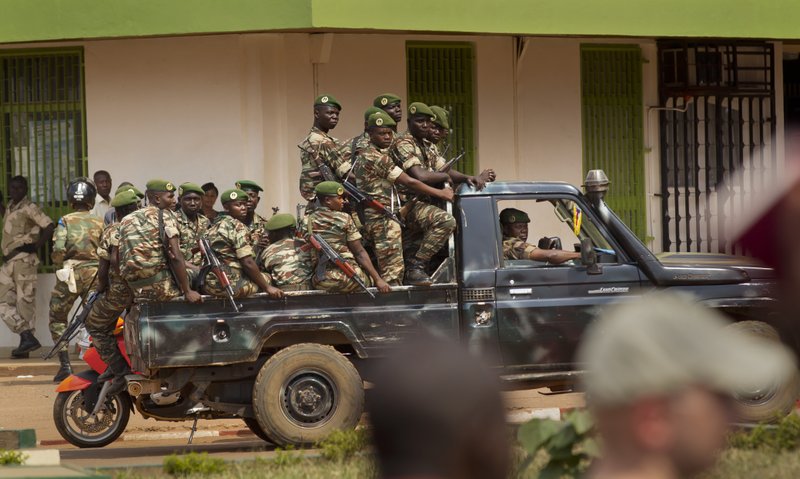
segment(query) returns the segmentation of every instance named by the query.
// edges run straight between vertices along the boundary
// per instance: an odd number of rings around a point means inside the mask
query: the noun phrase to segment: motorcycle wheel
[[[61,436],[70,443],[81,448],[103,447],[115,441],[125,429],[128,423],[132,406],[130,397],[126,392],[105,399],[105,408],[94,418],[90,418],[91,411],[85,408],[82,390],[59,392],[54,404],[53,416],[56,427]]]

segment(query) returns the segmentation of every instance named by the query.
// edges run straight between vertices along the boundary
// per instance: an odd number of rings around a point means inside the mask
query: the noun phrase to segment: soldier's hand
[[[474,187],[475,189],[480,191],[481,190],[485,187],[486,181],[480,176],[471,176],[467,178],[467,183]]]
[[[265,236],[260,237],[257,243],[258,248],[263,251],[265,249],[271,244],[267,235],[263,235]]]
[[[486,182],[491,182],[495,181],[496,177],[496,172],[492,169],[486,169],[481,172],[480,177]]]
[[[375,285],[379,292],[383,293],[387,293],[391,291],[391,288],[387,282],[382,279],[378,279],[380,280],[376,281]]]
[[[185,294],[185,298],[189,303],[196,304],[201,303],[203,302],[202,297],[199,293],[195,291],[190,289]]]
[[[283,297],[283,291],[280,289],[276,287],[269,285],[266,291],[269,296],[274,299],[279,299]]]
[[[446,187],[441,190],[441,195],[439,199],[446,201],[451,202],[454,200],[455,194],[453,189],[452,188]]]

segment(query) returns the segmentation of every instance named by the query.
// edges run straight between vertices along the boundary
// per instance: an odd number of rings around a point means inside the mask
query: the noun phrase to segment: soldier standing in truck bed
[[[260,268],[270,276],[272,284],[284,291],[297,291],[311,289],[312,259],[310,251],[311,245],[304,239],[296,236],[296,219],[290,214],[276,214],[267,221],[265,227],[269,236],[269,246],[261,252],[258,261]]]
[[[300,145],[301,150],[301,170],[299,184],[300,192],[304,199],[311,201],[315,199],[314,190],[315,186],[325,180],[319,170],[318,161],[328,166],[334,174],[340,177],[344,176],[350,168],[349,157],[349,147],[330,135],[329,132],[337,126],[342,105],[332,95],[319,95],[314,102],[314,121],[312,129]]]
[[[180,239],[180,248],[186,263],[187,272],[193,280],[198,274],[203,261],[198,245],[199,238],[204,236],[210,224],[209,220],[201,214],[202,199],[204,192],[198,184],[186,182],[180,185],[178,189],[180,208],[176,215]]]

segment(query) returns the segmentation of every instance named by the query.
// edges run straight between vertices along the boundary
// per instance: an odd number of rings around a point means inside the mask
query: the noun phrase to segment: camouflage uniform
[[[258,245],[260,240],[268,235],[265,227],[267,220],[258,214],[254,212],[253,219],[249,225],[245,225],[248,230],[248,236],[247,234],[248,241],[255,251],[260,249]]]
[[[0,267],[0,315],[6,324],[15,334],[34,329],[34,312],[37,269],[39,262],[37,254],[21,252],[3,263]],[[36,244],[43,229],[51,225],[52,221],[41,209],[26,197],[17,203],[9,203],[3,221],[3,232],[0,247],[5,258],[11,255],[15,249],[26,244]]]
[[[303,150],[301,154],[301,170],[299,184],[300,192],[303,198],[310,201],[315,197],[314,189],[317,184],[324,180],[314,159],[316,157],[329,166],[334,174],[342,176],[350,169],[350,162],[345,160],[349,158],[349,146],[344,144],[314,126],[307,137],[300,145]]]
[[[404,272],[402,234],[400,225],[382,214],[367,207],[364,211],[364,224],[365,236],[373,242],[380,274],[385,281],[391,284],[402,284]],[[385,151],[378,148],[370,143],[366,148],[360,151],[356,160],[353,174],[357,185],[364,193],[368,194],[388,208],[392,203],[394,183],[403,172],[401,168],[394,164]]]
[[[268,246],[260,255],[258,259],[259,267],[271,276],[273,285],[285,291],[295,291],[311,289],[312,261],[310,250],[312,248],[309,243],[300,238],[288,237]]]
[[[515,237],[510,237],[504,236],[502,245],[503,253],[503,258],[512,260],[521,259],[531,259],[531,254],[538,248],[531,244],[525,242]]]
[[[158,301],[165,301],[182,295],[172,277],[167,259],[164,253],[164,247],[159,230],[159,208],[149,205],[126,216],[120,223],[120,273],[134,293],[135,297]],[[174,212],[167,210],[163,210],[164,231],[167,238],[179,236],[178,224]]]
[[[226,271],[234,292],[234,296],[238,298],[251,296],[259,292],[259,286],[248,278],[242,270],[240,260],[248,256],[253,257],[253,248],[248,239],[249,230],[242,222],[228,215],[224,215],[209,228],[207,235],[210,245],[220,261],[226,265]],[[207,274],[204,293],[219,297],[226,297],[226,293],[214,274]],[[272,279],[266,274],[262,273],[268,285]]]
[[[199,213],[194,221],[190,220],[184,211],[179,211],[176,215],[180,237],[180,248],[185,260],[189,263],[198,266],[202,265],[203,258],[198,246],[198,241],[200,237],[204,236],[209,227],[210,221],[204,216]]]
[[[56,274],[57,280],[50,299],[49,326],[52,338],[55,342],[61,337],[67,326],[68,314],[79,296],[84,295],[97,285],[94,281],[98,266],[97,249],[103,229],[103,220],[89,212],[78,211],[63,216],[58,222],[53,239],[52,259],[55,264],[64,267]]]
[[[361,236],[351,216],[347,213],[331,210],[327,207],[321,206],[309,215],[307,228],[309,234],[317,233],[352,266],[358,276],[369,286],[370,280],[357,263],[347,244],[350,241],[361,240]],[[325,268],[325,275],[321,279],[313,275],[312,282],[315,288],[332,292],[349,293],[356,291],[360,288],[356,282],[346,276],[335,264],[328,262]],[[319,261],[318,254],[314,249],[315,263]]]
[[[118,318],[133,302],[133,292],[121,276],[118,270],[110,265],[108,273],[108,288],[94,303],[91,310],[86,319],[86,328],[91,335],[93,344],[106,364],[111,364],[116,357],[120,354],[116,344],[116,339],[113,334]],[[111,262],[111,255],[114,248],[120,248],[120,223],[114,223],[104,228],[97,251],[98,258]]]
[[[431,204],[428,196],[418,196],[404,218],[407,227],[403,234],[403,246],[407,256],[414,256],[421,261],[428,262],[445,244],[457,226],[453,216],[440,208]],[[421,146],[408,131],[398,135],[392,150],[391,154],[396,164],[406,172],[415,165],[431,171],[435,171],[444,165],[444,159],[437,155],[430,155],[431,150],[429,142],[424,142]],[[408,189],[404,190],[408,198],[413,198]]]

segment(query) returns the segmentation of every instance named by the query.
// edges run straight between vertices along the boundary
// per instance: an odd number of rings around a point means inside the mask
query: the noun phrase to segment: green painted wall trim
[[[424,32],[541,35],[576,35],[654,37],[703,37],[800,39],[800,11],[795,0],[602,0],[405,0],[388,5],[372,0],[0,0],[0,43],[133,36],[147,36],[283,30],[363,29]]]

